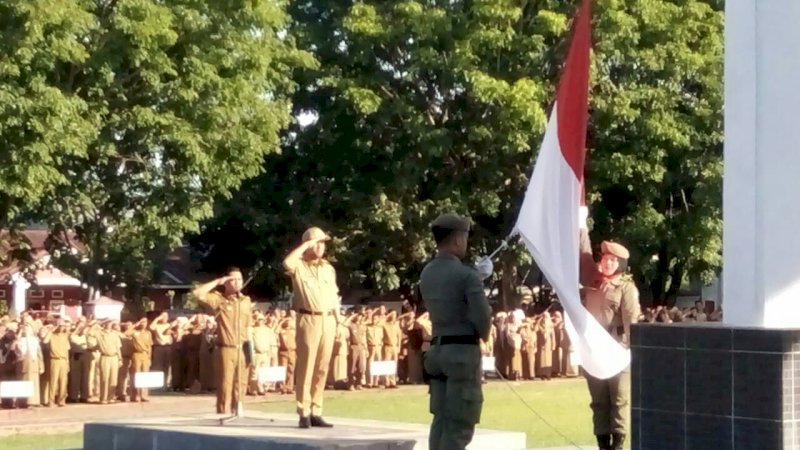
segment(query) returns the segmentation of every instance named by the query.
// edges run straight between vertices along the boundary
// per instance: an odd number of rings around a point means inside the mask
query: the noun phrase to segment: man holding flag
[[[627,348],[630,343],[630,326],[637,322],[640,313],[639,292],[630,276],[626,273],[629,251],[619,243],[605,241],[601,243],[601,260],[595,264],[585,219],[588,215],[588,209],[581,206],[581,258],[580,263],[581,283],[583,287],[583,303],[592,316],[619,342]],[[618,374],[608,379],[596,378],[589,373],[585,373],[591,397],[594,431],[600,450],[622,450],[629,427],[630,417],[630,370],[627,368]]]
[[[565,328],[578,354],[590,388],[596,436],[601,450],[621,449],[628,429],[629,377],[630,352],[626,347],[630,324],[636,321],[638,314],[638,292],[631,281],[621,276],[628,259],[628,250],[618,244],[604,243],[600,268],[594,264],[585,226],[587,211],[583,204],[585,148],[587,131],[591,30],[591,0],[583,0],[573,23],[571,42],[549,121],[514,232],[518,234],[557,293],[566,313]],[[578,284],[584,280],[585,304],[581,298]],[[579,252],[583,255],[583,268],[579,264]],[[581,268],[586,276],[579,279]]]

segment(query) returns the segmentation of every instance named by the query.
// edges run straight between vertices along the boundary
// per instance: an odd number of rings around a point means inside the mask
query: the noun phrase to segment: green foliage
[[[592,118],[588,178],[595,228],[600,236],[621,239],[633,248],[632,267],[641,287],[648,287],[656,300],[673,300],[685,278],[696,277],[708,281],[721,266],[722,110],[723,12],[719,2],[694,1],[685,2],[659,1],[599,1],[596,22],[595,84],[592,94]]]
[[[280,133],[290,122],[290,95],[296,86],[290,77],[294,68],[314,66],[309,54],[297,50],[292,39],[284,35],[289,20],[283,1],[235,0],[220,2],[133,0],[122,1],[68,0],[3,1],[0,11],[4,39],[0,43],[0,147],[0,226],[19,218],[47,222],[58,235],[74,231],[87,250],[78,256],[62,252],[61,264],[68,265],[91,286],[104,289],[123,281],[136,284],[150,278],[154,260],[180,241],[185,233],[198,231],[198,221],[210,217],[215,199],[231,196],[243,180],[261,173],[263,157],[279,150]]]
[[[269,287],[285,285],[278,262],[310,223],[326,227],[336,237],[331,248],[344,280],[384,290],[411,283],[434,248],[427,226],[440,211],[467,212],[475,221],[474,252],[490,251],[511,229],[531,171],[566,46],[569,21],[577,2],[558,0],[513,2],[504,0],[388,2],[315,0],[297,3],[291,11],[296,21],[291,31],[299,45],[315,54],[320,66],[300,72],[294,110],[317,119],[306,125],[294,124],[280,154],[267,157],[264,172],[221,208],[198,243],[217,245],[210,258],[212,265],[223,260],[250,263],[259,256],[272,264],[273,278],[258,280]],[[685,275],[709,277],[720,265],[721,223],[722,7],[719,1],[683,0],[599,0],[594,3],[594,57],[587,179],[597,238],[612,237],[623,240],[635,251],[631,266],[640,283],[649,283],[655,296],[664,294],[670,278],[680,281]],[[529,262],[518,248],[504,253],[497,268],[513,275],[515,266]],[[651,260],[653,254],[660,254],[658,265]]]

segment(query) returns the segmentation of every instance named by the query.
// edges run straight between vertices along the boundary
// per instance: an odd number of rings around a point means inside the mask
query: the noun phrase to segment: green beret
[[[430,226],[458,231],[469,232],[471,224],[469,220],[456,214],[450,213],[439,215],[432,223]]]

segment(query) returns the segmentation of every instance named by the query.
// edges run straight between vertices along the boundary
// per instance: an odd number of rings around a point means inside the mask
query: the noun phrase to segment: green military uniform
[[[420,292],[431,319],[433,339],[431,349],[425,354],[424,369],[430,376],[430,411],[434,415],[429,438],[429,449],[434,450],[464,450],[472,439],[475,425],[479,423],[483,401],[481,386],[481,356],[479,340],[488,338],[491,324],[491,309],[485,297],[483,283],[477,271],[463,264],[457,256],[440,250],[434,259],[426,265],[422,272],[420,282]],[[433,224],[435,233],[437,228],[463,232],[469,232],[469,222],[455,215],[448,214],[439,217]]]
[[[624,346],[629,346],[630,326],[638,321],[640,310],[638,290],[630,277],[622,274],[605,278],[598,269],[593,257],[587,229],[581,229],[581,283],[584,287],[582,299],[585,307],[606,330]],[[585,373],[591,397],[591,408],[593,412],[594,433],[597,437],[599,447],[603,450],[621,450],[629,430],[630,416],[630,369],[626,368],[619,374],[609,379],[602,380]],[[608,242],[602,242],[602,253],[615,256],[625,264],[629,256],[629,251],[619,244]]]

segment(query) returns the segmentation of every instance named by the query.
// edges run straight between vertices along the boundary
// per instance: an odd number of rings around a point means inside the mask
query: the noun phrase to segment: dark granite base
[[[800,330],[745,329],[713,324],[643,324],[632,327],[632,450],[800,450]]]

